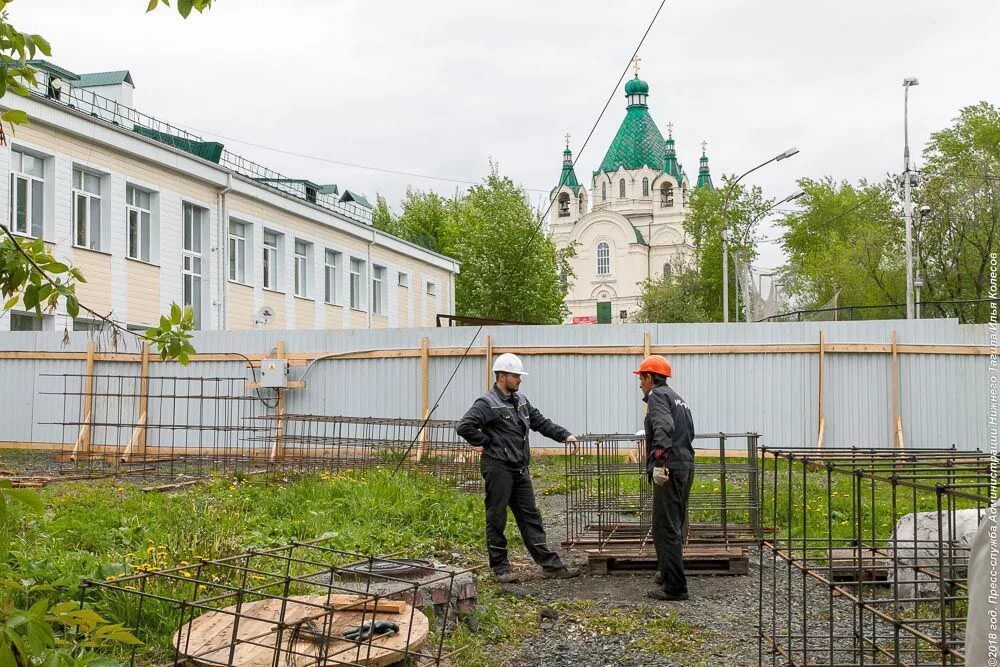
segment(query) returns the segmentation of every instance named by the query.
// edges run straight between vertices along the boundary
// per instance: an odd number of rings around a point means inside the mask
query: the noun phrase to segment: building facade
[[[694,248],[683,229],[691,187],[688,177],[678,159],[670,125],[665,139],[650,115],[647,104],[649,85],[639,78],[637,67],[635,77],[625,84],[626,115],[600,166],[593,172],[590,193],[579,182],[575,174],[568,136],[559,183],[551,192],[550,232],[558,249],[574,245],[576,256],[570,260],[575,276],[567,296],[568,321],[578,323],[606,323],[627,321],[638,309],[642,283],[648,279],[655,280],[692,263]],[[713,187],[704,142],[697,180],[694,187]]]
[[[361,195],[339,186],[286,177],[132,108],[133,83],[128,71],[78,75],[44,61],[36,61],[40,83],[27,98],[8,93],[2,99],[3,107],[26,111],[32,124],[18,127],[0,152],[0,168],[10,175],[0,181],[0,219],[22,238],[44,238],[57,260],[80,269],[88,281],[77,286],[80,302],[130,328],[142,329],[156,323],[172,302],[192,306],[202,329],[323,329],[434,326],[436,314],[453,312],[455,277],[461,267],[453,260],[379,231],[371,225],[371,206]],[[19,306],[0,313],[0,330],[86,330],[98,325],[83,315],[70,319],[62,305],[40,321]]]

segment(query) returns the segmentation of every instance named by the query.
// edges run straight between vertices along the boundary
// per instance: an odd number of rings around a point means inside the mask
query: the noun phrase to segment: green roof
[[[554,194],[559,188],[565,186],[569,188],[573,191],[574,195],[578,195],[581,187],[574,170],[571,151],[567,148],[564,152],[564,156],[563,165],[560,178],[557,187],[550,192],[550,196]]]
[[[639,79],[636,77],[626,83],[625,88],[626,96],[637,94],[648,94],[649,88],[648,84],[644,81]]]
[[[667,148],[666,142],[652,118],[645,104],[632,104],[627,107],[626,115],[599,168],[595,173],[612,173],[622,166],[629,171],[647,166],[657,170],[663,170]],[[646,85],[638,79],[632,79],[629,84],[637,81]],[[629,88],[628,83],[626,87],[627,95]]]
[[[633,230],[635,235],[636,243],[643,245],[647,245],[645,240],[639,228],[630,222],[632,224]]]
[[[32,60],[27,60],[26,64],[31,66],[38,70],[47,72],[69,82],[76,82],[80,77],[76,74],[47,61],[42,59],[36,59]]]
[[[219,164],[224,147],[222,143],[214,142],[198,141],[161,132],[137,125],[134,125],[133,131],[140,135],[184,151],[211,162]]]
[[[675,144],[673,137],[667,139],[665,143],[666,149],[666,156],[663,171],[669,175],[673,176],[678,183],[682,182],[683,176],[683,171],[678,162],[676,157]]]
[[[696,188],[707,187],[711,189],[714,187],[711,177],[708,163],[708,159],[706,155],[703,155],[700,160],[699,170]]]
[[[132,79],[128,70],[122,70],[120,71],[115,71],[91,73],[86,73],[79,75],[79,80],[73,83],[74,87],[94,87],[116,85],[123,83],[127,83],[134,86]]]
[[[365,197],[349,190],[345,190],[343,195],[339,201],[342,202],[355,202],[371,210],[372,206]]]
[[[339,190],[337,184],[327,184],[323,185],[320,185],[318,190],[320,194],[328,194],[339,195]]]

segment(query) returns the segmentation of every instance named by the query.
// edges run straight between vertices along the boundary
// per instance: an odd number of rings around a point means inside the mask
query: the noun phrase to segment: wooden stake
[[[903,432],[899,404],[899,381],[898,358],[897,333],[893,329],[891,339],[891,350],[892,358],[891,368],[892,398],[893,418],[891,427],[892,429],[892,446],[896,448],[904,448]]]
[[[93,384],[94,360],[96,349],[95,341],[88,341],[86,356],[83,398],[81,409],[83,417],[81,426],[70,460],[75,462],[79,453],[89,453],[91,444],[91,427],[93,411]]]
[[[137,424],[134,429],[128,445],[121,458],[122,463],[128,462],[132,453],[137,452],[145,456],[148,418],[147,413],[148,402],[149,366],[149,343],[143,342],[141,353],[141,374]]]
[[[818,393],[818,420],[817,443],[817,448],[822,448],[825,435],[825,415],[823,405],[825,382],[825,335],[821,329],[819,336],[819,370]]]
[[[644,333],[643,354],[645,358],[651,354],[651,335],[648,331]]]
[[[489,335],[486,336],[486,350],[485,357],[486,361],[485,365],[486,379],[485,385],[487,392],[491,389],[494,382],[492,369],[493,357],[493,352],[492,337]]]
[[[421,341],[421,399],[422,403],[421,412],[421,419],[427,419],[429,415],[429,360],[430,356],[429,341],[428,337],[423,337]],[[414,456],[414,460],[419,462],[422,458],[426,447],[428,434],[426,428],[421,430],[419,437],[420,444]]]
[[[276,423],[275,441],[271,456],[271,461],[281,460],[284,455],[284,439],[285,422],[281,418],[285,412],[285,390],[277,388],[276,414],[277,418]],[[281,359],[286,358],[285,345],[284,340],[278,340],[276,346],[276,358]]]

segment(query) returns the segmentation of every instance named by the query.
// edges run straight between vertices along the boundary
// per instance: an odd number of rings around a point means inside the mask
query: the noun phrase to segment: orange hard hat
[[[667,359],[660,355],[651,355],[644,358],[638,370],[633,371],[636,374],[651,373],[667,377],[672,377],[672,372],[671,365]]]

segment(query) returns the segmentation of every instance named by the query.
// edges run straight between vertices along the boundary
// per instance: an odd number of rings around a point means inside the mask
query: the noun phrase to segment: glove
[[[663,486],[669,479],[669,470],[665,467],[658,467],[653,467],[652,478],[653,483],[658,486]]]
[[[368,640],[370,636],[395,635],[399,630],[398,625],[390,621],[378,620],[373,623],[369,621],[354,629],[344,633],[344,638],[354,641],[363,642]]]

